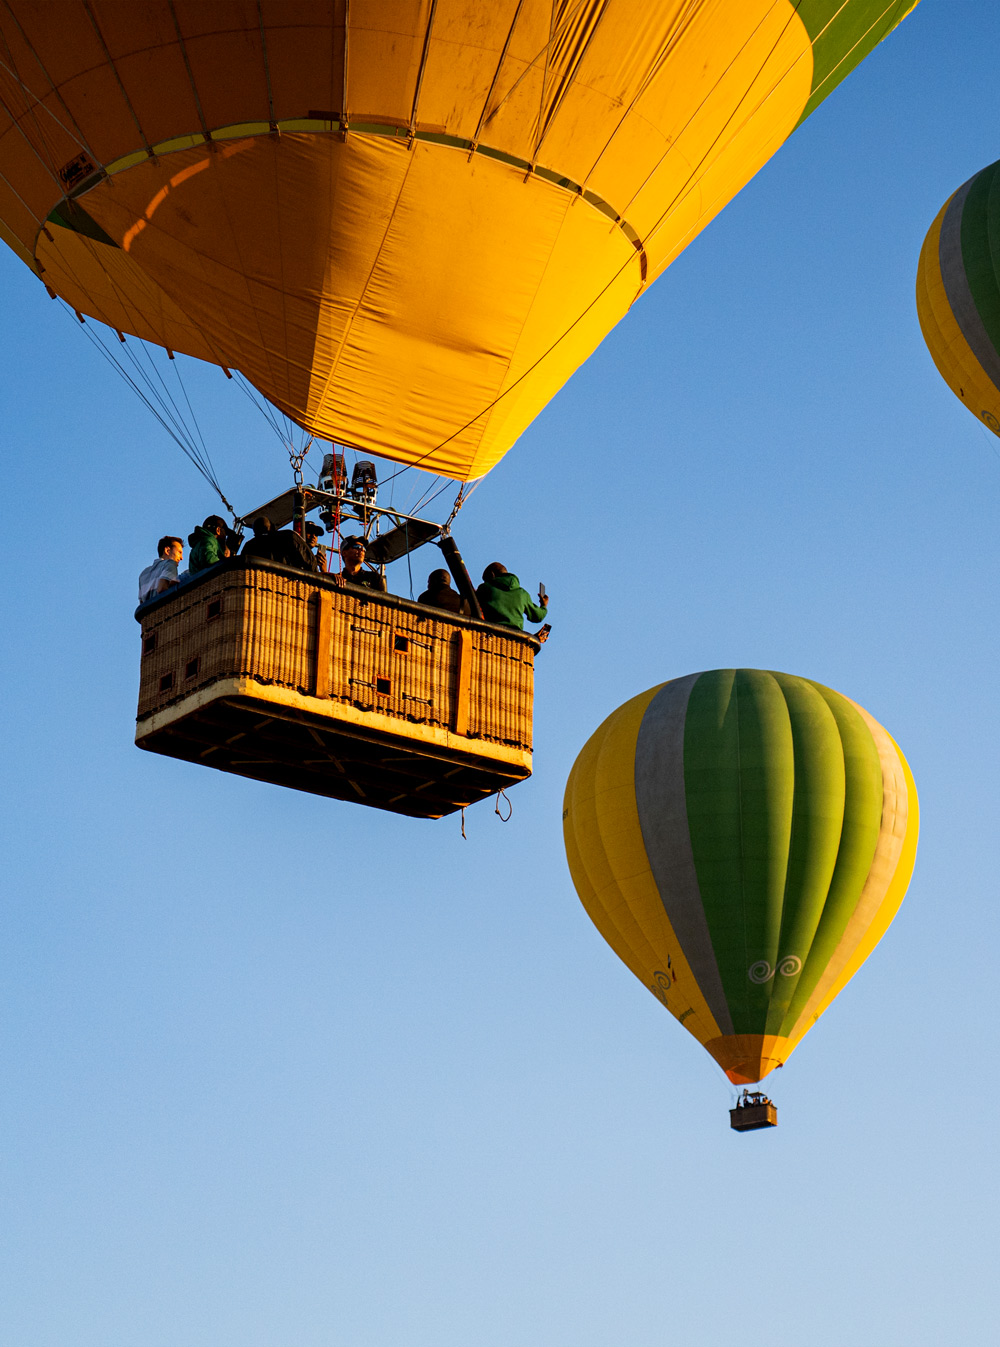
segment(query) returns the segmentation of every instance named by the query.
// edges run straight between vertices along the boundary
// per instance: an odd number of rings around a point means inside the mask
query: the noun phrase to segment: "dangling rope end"
[[[495,814],[505,823],[509,822],[512,816],[512,804],[506,794],[505,790],[502,787],[497,794],[495,809]],[[500,806],[501,797],[507,805],[508,812],[505,817],[502,812]]]
[[[463,840],[467,840],[465,825],[465,805],[461,809],[461,835]]]

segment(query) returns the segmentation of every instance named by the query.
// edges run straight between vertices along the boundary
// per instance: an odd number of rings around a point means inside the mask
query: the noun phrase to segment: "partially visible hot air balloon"
[[[710,1053],[734,1083],[756,1082],[782,1063],[863,963],[889,926],[904,896],[914,864],[918,827],[917,796],[907,762],[890,736],[862,707],[828,688],[804,678],[756,670],[719,670],[676,679],[635,697],[612,714],[587,742],[573,767],[565,797],[565,838],[570,870],[583,905],[605,939],[636,976]]]
[[[993,163],[966,182],[945,203],[928,232],[921,251],[916,284],[918,317],[925,340],[936,367],[952,390],[989,429],[1000,436],[1000,273],[997,254],[1000,243],[1000,163]]]
[[[310,433],[464,481],[487,472],[635,300],[774,153],[802,120],[914,6],[908,0],[438,0],[7,0],[0,13],[0,237],[74,310],[160,345],[240,370],[270,401]]]

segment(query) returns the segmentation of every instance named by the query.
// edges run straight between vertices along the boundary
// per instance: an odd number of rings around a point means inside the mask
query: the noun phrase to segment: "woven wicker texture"
[[[460,634],[471,644],[471,679],[468,701],[468,737],[531,750],[534,647],[527,639],[452,620],[447,614],[335,587],[332,583],[255,567],[221,570],[148,612],[142,623],[143,652],[138,713],[139,722],[223,678],[243,676],[315,697],[317,712],[332,700],[408,721],[455,729],[459,697]],[[330,605],[328,649],[317,651],[321,598]]]

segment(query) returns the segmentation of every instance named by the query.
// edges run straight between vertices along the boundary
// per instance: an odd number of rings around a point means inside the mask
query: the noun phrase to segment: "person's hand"
[[[551,602],[551,595],[547,594],[543,594],[540,589],[538,597],[539,606],[547,608]]]
[[[335,585],[342,588],[345,587],[345,581],[342,574],[334,572],[335,573],[330,573],[330,577],[333,581]]]

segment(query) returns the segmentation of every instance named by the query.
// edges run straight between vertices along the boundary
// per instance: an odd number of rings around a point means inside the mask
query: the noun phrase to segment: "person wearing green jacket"
[[[188,539],[190,548],[188,572],[193,575],[217,563],[230,554],[227,542],[227,527],[225,521],[217,515],[209,515],[201,526],[197,526]]]
[[[533,622],[541,622],[547,617],[547,602],[543,602],[543,595],[540,588],[538,605],[533,603],[528,592],[521,587],[518,577],[508,572],[500,562],[493,562],[483,571],[483,583],[476,589],[485,621],[498,625],[524,630],[524,617]]]

